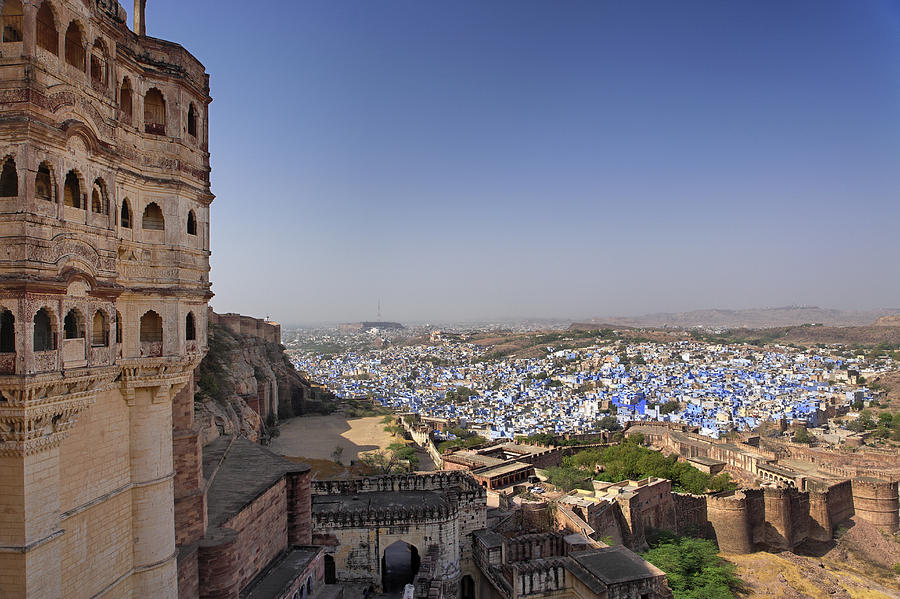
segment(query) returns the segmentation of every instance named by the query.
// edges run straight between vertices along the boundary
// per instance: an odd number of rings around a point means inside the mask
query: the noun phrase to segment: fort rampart
[[[208,320],[210,324],[217,324],[223,326],[233,334],[238,335],[256,337],[271,343],[281,344],[281,324],[234,313],[217,314],[210,308],[208,312]]]

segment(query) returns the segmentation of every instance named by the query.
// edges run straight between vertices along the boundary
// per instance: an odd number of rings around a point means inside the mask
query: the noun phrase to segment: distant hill
[[[892,326],[896,319],[883,317],[900,316],[900,309],[888,309],[864,311],[851,311],[805,306],[788,306],[775,308],[732,310],[718,309],[709,309],[675,313],[658,313],[632,317],[604,317],[591,319],[587,322],[596,326],[619,326],[660,328],[664,327],[677,328],[703,327],[708,328],[763,328],[793,326],[804,324],[820,324],[828,326],[862,326],[871,325],[879,319],[882,326]]]

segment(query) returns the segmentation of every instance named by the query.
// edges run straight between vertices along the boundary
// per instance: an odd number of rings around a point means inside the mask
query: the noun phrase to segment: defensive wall
[[[438,470],[444,467],[442,456],[430,436],[430,427],[422,425],[413,425],[408,422],[401,416],[399,419],[402,427],[405,429],[415,443],[426,451]]]
[[[281,344],[281,325],[274,322],[234,313],[217,314],[209,307],[208,314],[208,323],[220,325],[236,335],[256,337],[270,343]]]
[[[699,456],[718,460],[727,463],[726,470],[743,477],[750,475],[762,480],[796,487],[807,494],[796,496],[797,505],[786,506],[783,501],[769,498],[767,519],[771,518],[769,541],[758,539],[763,544],[770,542],[772,546],[787,546],[799,530],[787,535],[781,512],[793,515],[807,522],[811,538],[828,539],[837,524],[855,514],[861,519],[894,533],[900,525],[900,496],[898,492],[896,454],[882,451],[835,451],[768,439],[759,439],[760,448],[746,443],[713,442],[671,423],[641,423],[628,427],[625,435],[643,434],[648,444],[666,452],[675,453],[684,458]],[[816,474],[796,471],[777,461],[781,459],[797,460],[815,466]]]

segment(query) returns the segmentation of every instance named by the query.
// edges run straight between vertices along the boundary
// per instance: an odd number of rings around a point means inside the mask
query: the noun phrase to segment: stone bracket
[[[80,413],[95,403],[97,395],[112,388],[119,371],[119,367],[102,367],[79,372],[73,376],[63,372],[50,373],[28,377],[14,376],[0,378],[0,456],[26,456],[57,446],[69,433],[76,423]]]
[[[152,403],[157,404],[171,402],[175,396],[185,385],[202,358],[199,354],[182,357],[150,358],[134,359],[120,362],[122,369],[120,384],[123,396],[129,406],[134,406],[137,389],[151,389]]]

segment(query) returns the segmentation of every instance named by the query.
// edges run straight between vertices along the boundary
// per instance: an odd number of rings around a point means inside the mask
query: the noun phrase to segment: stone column
[[[168,386],[159,387],[147,386],[134,388],[129,396],[130,420],[132,495],[133,563],[134,571],[132,586],[134,596],[177,599],[177,573],[176,569],[172,440],[172,415]]]
[[[36,17],[38,8],[37,4],[25,1],[23,5],[23,56],[29,58],[35,55],[36,47]]]

